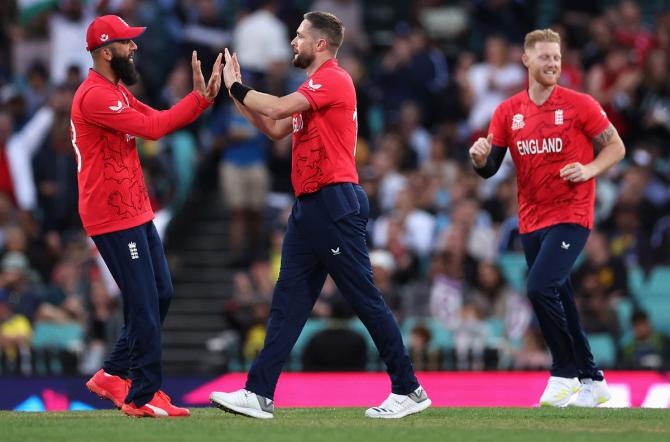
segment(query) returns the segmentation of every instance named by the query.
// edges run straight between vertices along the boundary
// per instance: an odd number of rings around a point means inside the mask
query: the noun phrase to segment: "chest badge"
[[[512,124],[511,129],[514,130],[518,130],[524,127],[524,125],[525,127],[524,118],[522,114],[515,114],[512,119]]]
[[[561,109],[559,109],[555,111],[555,125],[561,125],[564,123],[563,114],[563,110]]]
[[[293,133],[296,133],[302,130],[304,125],[303,121],[302,114],[297,114],[293,116],[292,121],[292,125]]]

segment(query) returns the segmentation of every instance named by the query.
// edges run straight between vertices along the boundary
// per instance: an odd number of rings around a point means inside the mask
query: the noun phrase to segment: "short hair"
[[[556,32],[551,29],[540,29],[532,31],[526,34],[524,41],[524,50],[534,48],[536,43],[541,42],[558,43],[560,46],[561,40],[560,35]]]
[[[336,53],[342,44],[344,32],[345,29],[341,20],[332,13],[319,11],[313,11],[304,14],[303,18],[311,23],[313,29],[322,34],[326,39],[333,53]]]

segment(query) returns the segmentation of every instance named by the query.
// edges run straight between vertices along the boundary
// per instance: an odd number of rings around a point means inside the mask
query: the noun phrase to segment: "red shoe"
[[[97,395],[101,398],[111,400],[117,408],[121,409],[128,392],[131,384],[130,380],[111,375],[106,374],[102,368],[86,383],[86,387],[93,393]]]
[[[189,409],[177,407],[172,404],[169,396],[165,393],[159,390],[148,403],[140,407],[138,407],[133,403],[123,405],[121,409],[127,416],[144,417],[186,417],[190,416]]]

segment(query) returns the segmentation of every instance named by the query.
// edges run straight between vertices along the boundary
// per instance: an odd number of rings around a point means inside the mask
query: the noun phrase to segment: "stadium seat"
[[[401,332],[406,346],[409,342],[409,336],[414,326],[420,323],[430,330],[432,337],[429,347],[442,350],[444,352],[451,350],[453,347],[453,337],[450,331],[434,318],[419,318],[411,317],[404,320],[401,327]]]
[[[77,352],[82,349],[84,332],[80,323],[65,323],[37,322],[34,327],[32,346],[36,349],[42,349],[65,350],[73,352]]]
[[[521,293],[525,293],[525,279],[527,271],[527,266],[525,257],[522,253],[508,252],[500,255],[497,261],[504,279],[513,289]]]
[[[75,374],[77,370],[78,360],[83,348],[84,331],[81,324],[73,322],[67,323],[37,322],[34,327],[32,346],[34,351],[35,373],[42,375],[48,375]]]
[[[601,368],[609,368],[614,367],[616,363],[617,353],[615,342],[611,335],[604,333],[600,333],[596,334],[589,334],[588,338],[595,361]]]
[[[637,299],[641,294],[644,290],[645,282],[645,278],[643,270],[639,266],[635,266],[628,269],[628,289],[631,294]]]
[[[666,335],[670,335],[670,295],[666,294],[664,297],[652,296],[646,297],[640,300],[640,305],[648,314],[654,329]]]
[[[618,321],[621,329],[621,337],[618,344],[624,345],[625,339],[629,339],[632,333],[632,329],[631,318],[634,307],[633,301],[629,299],[621,299],[617,302],[615,307]]]
[[[486,325],[489,332],[489,334],[487,342],[487,346],[493,348],[498,348],[501,340],[504,336],[505,332],[505,327],[504,320],[496,318],[490,318],[485,320]]]
[[[642,292],[639,295],[638,299],[655,298],[666,298],[670,290],[670,266],[658,266],[652,270]]]

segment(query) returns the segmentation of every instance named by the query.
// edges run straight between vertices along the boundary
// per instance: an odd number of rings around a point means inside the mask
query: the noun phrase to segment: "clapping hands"
[[[229,90],[233,83],[238,82],[242,82],[240,66],[235,52],[231,57],[231,55],[227,48],[225,48],[224,51],[225,64],[223,70],[223,80],[226,88]]]
[[[210,78],[206,85],[204,79],[201,68],[201,63],[197,56],[197,51],[193,51],[192,56],[193,84],[193,90],[197,92],[209,101],[213,101],[218,94],[221,86],[222,55],[220,52],[214,64]]]

